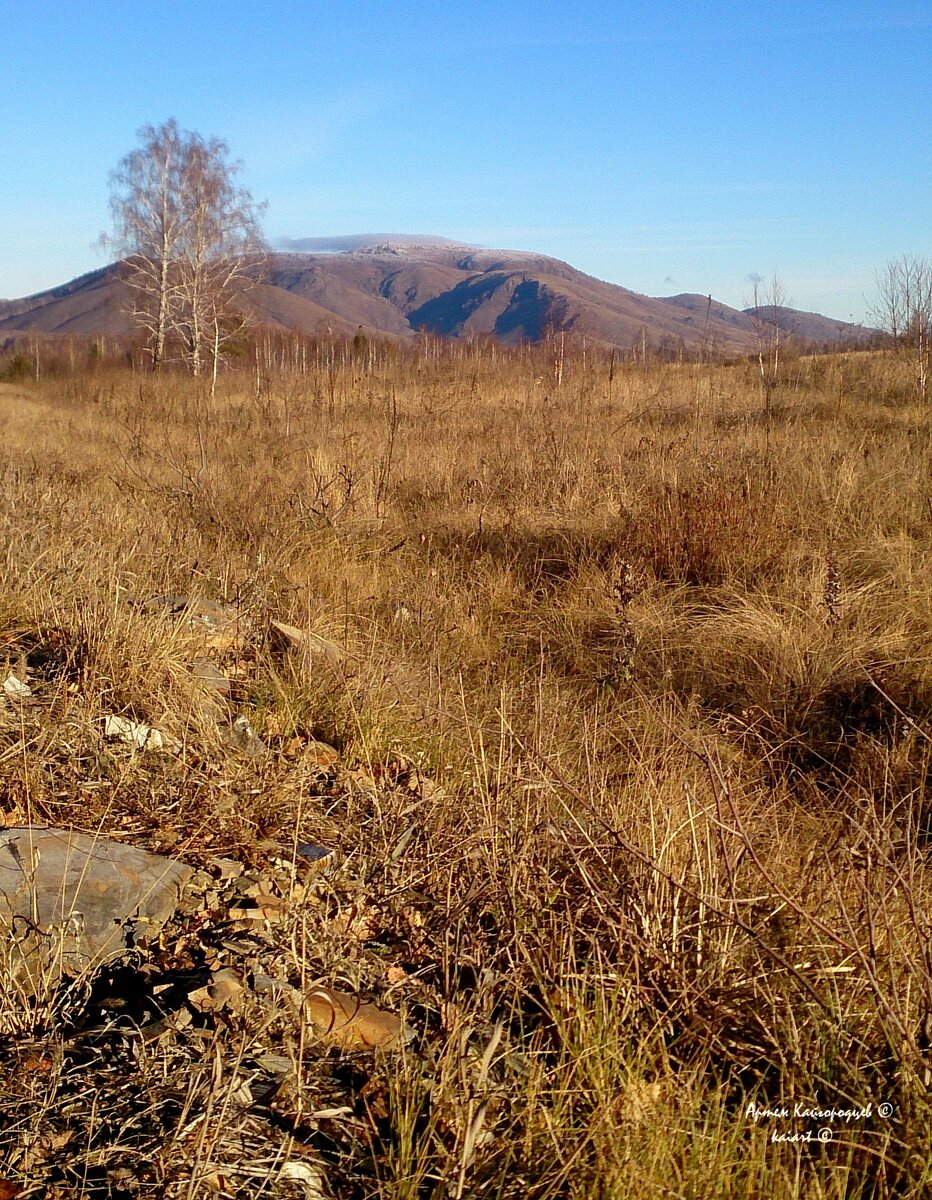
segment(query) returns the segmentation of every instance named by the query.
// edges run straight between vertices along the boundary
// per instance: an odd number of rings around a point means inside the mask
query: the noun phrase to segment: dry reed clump
[[[100,1019],[86,1051],[63,1041],[62,1027],[3,992],[0,1012],[17,1016],[0,1048],[7,1087],[0,1171],[24,1186],[39,1175],[62,1196],[311,1194],[281,1176],[281,1161],[313,1162],[334,1197],[516,1196],[923,1196],[932,1132],[927,1094],[932,1003],[928,910],[930,675],[928,418],[900,394],[902,367],[883,355],[794,360],[765,406],[752,371],[738,366],[611,366],[596,355],[567,362],[559,382],[545,353],[476,350],[466,356],[339,363],[222,377],[213,403],[189,381],[103,370],[0,389],[6,455],[0,466],[0,667],[23,668],[36,702],[5,699],[0,714],[0,800],[7,819],[77,824],[198,862],[223,853],[263,868],[271,843],[303,839],[340,847],[342,870],[294,909],[276,944],[285,981],[324,980],[406,1012],[416,1040],[396,1057],[326,1051],[277,1015],[267,1028],[253,1008],[138,1050],[132,1012]],[[190,677],[198,633],[141,607],[147,596],[185,594],[232,604],[252,632],[219,663],[236,683],[232,700],[271,750],[254,760],[225,743],[214,700]],[[246,1101],[239,1065],[266,1052],[294,1061],[293,1093],[277,1112]],[[346,652],[342,663],[282,656],[267,636],[270,617],[327,634]],[[873,1117],[831,1123],[831,1141],[774,1141],[820,1124],[746,1113],[793,1105],[873,1109]],[[108,713],[156,726],[179,742],[178,754],[134,753],[102,736]],[[318,737],[341,750],[340,764],[322,770],[309,747]],[[81,1071],[101,1084],[95,1106],[73,1099]],[[54,1067],[32,1072],[21,1065],[38,1044]],[[101,1010],[77,996],[75,1023]]]
[[[687,482],[677,479],[648,484],[638,493],[631,511],[620,514],[619,542],[629,556],[640,560],[657,579],[670,583],[685,583],[694,587],[720,587],[733,581],[748,584],[779,572],[794,534],[779,507],[773,504],[773,491],[759,469],[740,473],[728,467],[723,470],[710,461],[703,475]]]

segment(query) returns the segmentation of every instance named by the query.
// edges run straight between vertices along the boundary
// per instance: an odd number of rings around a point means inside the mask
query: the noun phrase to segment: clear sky
[[[693,290],[744,307],[752,274],[780,276],[791,304],[842,318],[864,318],[877,268],[902,252],[932,254],[932,6],[931,1],[659,0],[655,3],[599,0],[410,0],[267,0],[0,0],[0,296],[10,298],[53,286],[106,261],[92,244],[109,225],[107,175],[144,125],[175,116],[184,128],[225,138],[245,166],[243,181],[268,207],[264,228],[269,240],[367,232],[431,233],[477,244],[549,253],[602,278],[655,296]]]

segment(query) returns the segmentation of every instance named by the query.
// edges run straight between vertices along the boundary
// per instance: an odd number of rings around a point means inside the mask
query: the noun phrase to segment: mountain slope
[[[627,347],[646,339],[649,344],[694,350],[702,346],[740,355],[757,347],[754,319],[748,314],[695,294],[654,299],[594,278],[561,261],[531,252],[487,250],[437,239],[366,240],[347,237],[334,242],[351,248],[331,252],[274,254],[269,258],[262,281],[250,293],[244,305],[252,318],[271,327],[344,334],[361,327],[368,333],[406,339],[421,331],[458,338],[489,334],[507,342],[537,341],[552,332],[565,331],[608,345]],[[118,263],[37,295],[0,304],[0,332],[119,333],[128,330],[127,288],[121,281]],[[803,340],[829,344],[856,336],[856,327],[813,314],[783,310],[779,322]]]
[[[835,320],[818,313],[768,306],[760,306],[757,310],[751,309],[745,310],[750,319],[756,311],[764,322],[775,323],[792,336],[808,343],[829,344],[855,336],[860,331],[865,338],[870,336],[874,330]]]
[[[59,334],[116,334],[126,332],[129,323],[125,314],[129,301],[128,290],[119,277],[119,268],[116,263],[92,272],[45,292],[16,301],[0,302],[0,330],[17,331],[30,331]]]

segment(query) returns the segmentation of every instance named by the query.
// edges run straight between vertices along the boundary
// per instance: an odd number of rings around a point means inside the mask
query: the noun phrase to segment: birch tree
[[[110,205],[114,229],[113,237],[102,239],[126,261],[124,278],[131,295],[130,315],[135,325],[144,332],[153,370],[163,365],[174,313],[175,265],[185,231],[185,215],[182,204],[185,148],[176,120],[171,119],[157,129],[150,125],[142,128],[138,135],[142,144],[123,158],[110,177]]]
[[[775,274],[767,285],[758,274],[749,276],[753,289],[751,304],[745,311],[751,321],[758,344],[758,359],[762,388],[768,401],[779,380],[780,372],[781,352],[789,336],[786,290],[780,278]]]
[[[240,301],[258,277],[264,249],[258,221],[262,209],[236,181],[241,165],[231,161],[227,144],[219,139],[204,140],[199,134],[180,130],[173,118],[158,128],[146,126],[139,133],[141,145],[125,157],[111,177],[111,206],[115,232],[111,242],[125,260],[125,279],[132,297],[132,319],[145,334],[147,348],[154,370],[163,366],[171,347],[176,347],[191,372],[199,376],[212,364],[214,379],[224,349],[246,324]]]
[[[891,338],[893,343],[911,356],[914,364],[917,390],[921,399],[927,401],[929,388],[930,362],[932,358],[932,261],[916,255],[906,255],[890,262],[876,277],[878,297],[871,315]]]
[[[258,224],[259,208],[245,189],[237,187],[235,179],[240,167],[229,161],[229,149],[224,141],[195,138],[190,146],[185,177],[185,232],[178,261],[178,297],[176,325],[187,364],[194,375],[201,375],[210,363],[215,374],[224,347],[243,330],[247,321],[240,302],[256,280],[264,248]]]

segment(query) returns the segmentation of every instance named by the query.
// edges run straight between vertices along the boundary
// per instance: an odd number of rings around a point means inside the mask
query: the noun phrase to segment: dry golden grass
[[[334,1197],[918,1197],[930,1193],[932,980],[929,938],[932,708],[932,418],[911,399],[907,367],[881,354],[795,360],[765,403],[752,365],[615,367],[596,360],[567,363],[559,388],[544,354],[473,360],[405,360],[369,373],[355,367],[223,377],[213,402],[192,381],[104,371],[1,386],[0,642],[10,662],[31,631],[57,630],[69,652],[42,712],[7,705],[0,733],[0,798],[9,824],[26,819],[96,829],[194,860],[207,851],[255,858],[269,833],[340,845],[345,863],[335,889],[356,898],[341,926],[302,911],[303,968],[406,1012],[418,1039],[402,1054],[342,1060],[300,1055],[297,1112],[338,1079],[354,1113],[347,1127],[326,1126],[313,1144]],[[282,663],[259,643],[244,682],[243,706],[274,752],[259,762],[232,757],[190,695],[188,633],[144,614],[131,601],[166,591],[227,600],[260,625],[269,615],[328,635],[349,651],[343,666]],[[141,1171],[133,1192],[97,1165],[81,1186],[65,1172],[59,1195],[217,1195],[203,1146],[218,1138],[229,1107],[210,1082],[210,1045],[184,1106],[156,1140],[129,1139]],[[178,758],[108,753],[99,736],[104,712],[148,721],[185,743]],[[0,1168],[18,1180],[16,1138],[56,1118],[56,1083],[8,1102]],[[282,749],[296,730],[338,746],[344,766],[328,779]],[[750,1118],[747,1105],[874,1109],[861,1120]],[[193,1110],[203,1114],[199,1158],[180,1137]],[[153,1095],[175,1067],[138,1068]],[[252,1045],[247,1018],[214,1037]],[[830,1141],[775,1141],[772,1137],[830,1128]],[[243,1180],[229,1195],[285,1194]]]

